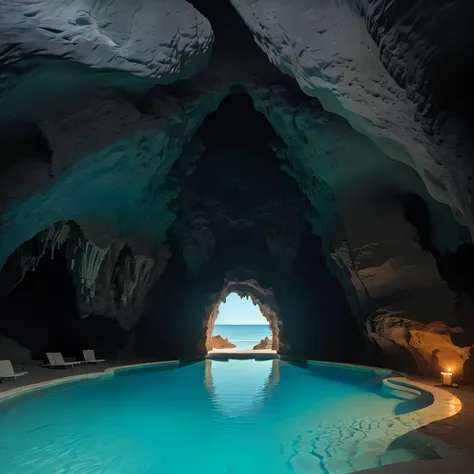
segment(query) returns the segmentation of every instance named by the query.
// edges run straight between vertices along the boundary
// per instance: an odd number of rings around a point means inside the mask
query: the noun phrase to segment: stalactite
[[[81,279],[82,288],[80,292],[87,293],[88,298],[95,296],[95,282],[100,269],[100,267],[109,249],[108,246],[106,249],[102,249],[87,241],[82,254]]]

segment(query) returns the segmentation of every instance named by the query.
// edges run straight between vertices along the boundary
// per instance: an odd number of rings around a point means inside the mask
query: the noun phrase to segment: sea
[[[228,338],[230,342],[236,345],[236,349],[251,349],[263,339],[266,337],[272,338],[272,334],[269,325],[214,325],[213,336],[221,335],[224,338]]]

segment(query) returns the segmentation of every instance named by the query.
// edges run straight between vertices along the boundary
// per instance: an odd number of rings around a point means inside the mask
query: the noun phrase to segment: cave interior
[[[40,35],[24,28],[24,41],[1,44],[0,131],[0,358],[23,364],[43,360],[46,352],[59,351],[67,357],[79,357],[82,349],[93,348],[98,357],[198,360],[207,354],[219,306],[231,292],[251,299],[261,310],[273,333],[273,349],[285,357],[383,366],[430,376],[451,366],[467,382],[474,377],[470,356],[474,343],[474,265],[472,185],[471,86],[467,77],[473,42],[467,33],[473,13],[469,2],[453,1],[445,11],[422,0],[392,9],[375,0],[333,2],[324,15],[316,9],[301,13],[309,2],[262,1],[275,17],[294,8],[278,32],[266,10],[247,0],[178,2],[194,13],[185,18],[173,10],[184,45],[165,37],[124,59],[115,49],[108,58],[108,44],[87,36],[80,48],[54,39],[69,26],[57,15],[57,28]],[[148,30],[128,25],[126,31],[103,28],[115,45],[138,44]],[[394,47],[411,41],[397,24],[416,14],[422,8],[431,24],[411,23],[420,41],[411,49]],[[340,35],[339,27],[327,30],[324,22],[333,23],[336,15],[345,31],[337,45],[325,36]],[[448,41],[438,35],[457,21],[457,35]],[[14,25],[0,19],[0,31],[15,33]],[[25,22],[44,21],[23,11]],[[157,64],[146,57],[150,50],[161,59]],[[78,15],[74,28],[89,27]],[[0,13],[10,8],[0,3]]]

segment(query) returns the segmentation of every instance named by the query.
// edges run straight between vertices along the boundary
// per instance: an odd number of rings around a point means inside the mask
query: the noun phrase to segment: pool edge
[[[411,380],[409,380],[407,375],[401,372],[390,369],[352,364],[344,363],[336,363],[323,361],[307,360],[306,362],[311,365],[334,366],[341,366],[349,369],[365,371],[371,371],[383,376],[382,383],[393,384],[400,390],[408,389],[421,391],[427,393],[433,397],[433,402],[425,407],[408,413],[394,416],[397,419],[405,424],[414,426],[415,430],[431,423],[449,418],[455,415],[461,411],[463,407],[461,400],[451,393],[444,389]]]
[[[103,372],[94,372],[86,374],[81,374],[58,378],[47,381],[25,385],[23,386],[14,388],[0,393],[0,404],[17,396],[59,385],[66,384],[89,379],[109,377],[114,376],[115,371],[151,366],[156,366],[168,364],[174,364],[179,365],[180,361],[178,360],[151,362],[112,367],[105,368]]]

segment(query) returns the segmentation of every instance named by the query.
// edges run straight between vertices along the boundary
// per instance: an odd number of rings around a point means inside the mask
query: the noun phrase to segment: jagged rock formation
[[[213,349],[223,349],[236,348],[236,345],[232,343],[227,339],[229,338],[222,338],[222,336],[218,335],[216,336],[212,336],[211,341],[212,350]]]
[[[379,315],[368,323],[368,333],[375,340],[388,356],[399,357],[402,363],[404,358],[402,352],[406,351],[414,360],[419,372],[435,375],[441,371],[445,371],[449,369],[458,375],[465,362],[469,359],[472,346],[464,347],[459,347],[453,343],[452,336],[464,332],[460,327],[449,327],[444,321],[436,321],[426,324],[417,323],[411,320],[393,316]]]
[[[81,352],[77,338],[77,326],[94,334],[80,336],[86,347],[99,339],[100,349],[110,356],[116,355],[126,348],[128,340],[145,308],[147,295],[152,283],[163,270],[170,256],[166,248],[157,250],[153,257],[134,255],[129,245],[123,241],[102,242],[103,247],[97,245],[86,237],[82,229],[74,221],[63,221],[41,232],[18,248],[11,256],[0,274],[0,287],[3,298],[0,302],[0,310],[3,315],[0,325],[0,332],[25,343],[20,351],[13,348],[11,341],[2,341],[0,355],[17,358],[27,347],[31,352],[32,357],[41,359],[46,351],[52,350],[47,344],[56,344],[47,330],[43,336],[40,331],[32,334],[32,339],[22,337],[18,332],[29,326],[31,317],[39,321],[57,318],[63,321],[53,323],[65,332],[58,337],[62,340],[62,351],[67,354]],[[70,281],[74,304],[57,307],[54,302],[45,302],[48,306],[43,306],[38,300],[25,305],[22,301],[24,291],[28,297],[38,298],[38,294],[28,295],[36,287],[29,281],[33,278],[49,280],[53,287],[47,297],[53,299],[63,297],[61,283],[55,281],[55,273],[47,270],[47,266],[59,266],[62,261],[64,269],[62,278]],[[65,327],[60,326],[65,321],[69,321]],[[102,334],[104,330],[110,334]],[[109,342],[102,341],[109,338]]]
[[[47,0],[40,3],[29,0],[1,0],[0,5],[0,29],[3,39],[0,50],[3,61],[17,60],[27,55],[60,57],[97,69],[112,69],[154,79],[155,83],[168,83],[194,75],[207,61],[213,41],[213,34],[209,22],[184,0],[125,2],[80,0],[66,3],[61,0]]]
[[[71,313],[70,325],[114,325],[113,347],[108,347],[105,335],[97,344],[114,353],[124,348],[161,358],[199,355],[207,351],[219,305],[232,290],[258,304],[273,330],[272,348],[286,354],[335,360],[356,360],[431,373],[449,362],[470,372],[470,354],[474,339],[473,314],[474,274],[472,182],[471,91],[468,70],[472,60],[474,6],[465,0],[443,2],[364,0],[231,0],[217,4],[211,0],[119,2],[0,1],[0,226],[0,305],[11,313],[22,295],[37,295],[39,275],[70,275],[69,303],[56,310]],[[8,352],[22,355],[31,344],[11,317],[1,315],[0,334],[8,339]],[[25,327],[34,322],[32,314],[25,319]]]
[[[272,349],[272,339],[265,337],[265,339],[262,339],[258,344],[253,347],[253,350],[265,350]]]
[[[316,6],[311,0],[265,0],[259,3],[248,0],[231,0],[252,32],[257,43],[281,70],[292,75],[307,94],[318,98],[326,110],[333,112],[346,118],[353,128],[369,137],[389,156],[411,166],[419,173],[431,195],[441,202],[448,203],[457,211],[457,218],[467,223],[473,233],[473,213],[469,206],[473,170],[467,160],[467,151],[459,147],[459,126],[454,130],[439,117],[429,113],[441,113],[432,94],[441,92],[429,87],[430,75],[437,76],[445,66],[447,46],[438,31],[460,24],[466,29],[474,14],[473,6],[462,0],[451,0],[443,9],[424,0],[419,0],[406,6],[403,1],[387,2],[383,0],[348,0],[340,2],[324,0]],[[472,39],[461,38],[459,30],[451,39],[451,48],[467,52],[472,45]],[[425,14],[429,22],[423,21]]]
[[[28,272],[35,270],[42,258],[54,258],[56,252],[63,254],[75,286],[79,313],[84,319],[91,314],[106,315],[115,319],[123,329],[128,330],[134,327],[142,312],[148,290],[158,271],[163,271],[166,261],[166,254],[159,267],[153,258],[133,254],[126,242],[112,241],[104,248],[96,245],[86,238],[80,227],[72,221],[65,221],[41,232],[14,252],[2,272],[1,288],[3,293],[9,293],[12,288],[8,286],[13,282],[20,282]]]

